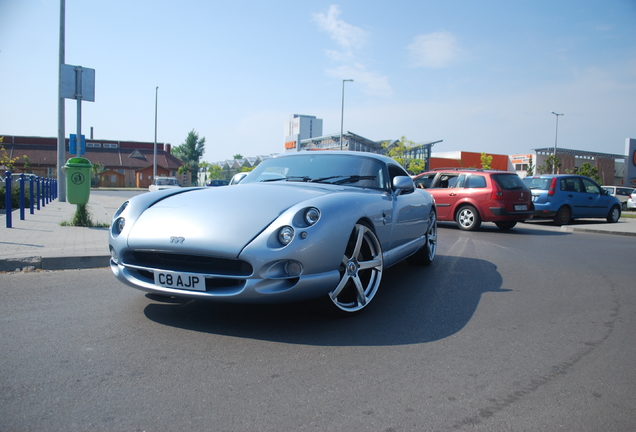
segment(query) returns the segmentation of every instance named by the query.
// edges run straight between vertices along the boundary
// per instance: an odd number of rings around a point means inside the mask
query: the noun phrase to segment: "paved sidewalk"
[[[108,228],[93,228],[66,226],[59,225],[63,222],[71,222],[78,206],[55,200],[31,214],[25,208],[25,220],[20,220],[19,210],[12,212],[12,228],[6,228],[6,214],[0,214],[0,271],[11,271],[30,267],[49,270],[102,267],[107,267],[109,262],[108,235]],[[91,193],[87,207],[95,224],[110,224],[113,215],[123,200]]]
[[[108,228],[93,228],[61,226],[61,222],[70,222],[78,206],[56,200],[51,202],[32,215],[26,209],[25,220],[19,220],[19,210],[12,213],[12,228],[6,228],[6,215],[1,213],[0,232],[0,271],[12,271],[33,268],[37,269],[52,270],[105,267],[109,266]],[[564,232],[582,232],[628,236],[633,236],[636,242],[636,218],[621,218],[618,223],[610,224],[601,219],[578,220],[570,225],[559,227],[553,225],[549,222],[533,220],[517,226],[522,228],[556,230]],[[94,222],[109,224],[113,215],[125,199],[104,195],[91,193],[88,208]]]

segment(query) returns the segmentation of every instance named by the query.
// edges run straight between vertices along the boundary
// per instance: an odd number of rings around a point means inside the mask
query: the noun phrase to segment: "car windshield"
[[[530,189],[547,190],[549,189],[549,185],[552,179],[553,178],[531,177],[527,177],[523,179],[523,180]]]
[[[357,187],[382,189],[384,185],[383,163],[375,159],[358,155],[339,155],[314,153],[267,159],[258,165],[241,183],[274,182],[280,181],[321,183],[347,185]]]

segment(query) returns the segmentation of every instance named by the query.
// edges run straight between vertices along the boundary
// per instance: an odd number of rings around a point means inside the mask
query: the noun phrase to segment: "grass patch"
[[[99,223],[95,223],[92,219],[90,213],[87,208],[87,205],[77,205],[77,209],[72,220],[69,222],[64,221],[59,224],[62,226],[72,226],[89,227],[108,228],[110,224]]]

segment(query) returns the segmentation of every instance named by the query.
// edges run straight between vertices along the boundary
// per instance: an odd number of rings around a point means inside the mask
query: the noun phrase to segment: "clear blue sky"
[[[158,141],[179,145],[193,129],[206,139],[205,161],[216,162],[239,154],[250,156],[283,152],[284,126],[292,113],[322,117],[324,134],[340,132],[342,79],[355,79],[345,85],[345,129],[376,141],[404,137],[417,142],[443,140],[433,151],[465,151],[516,154],[554,145],[556,117],[550,112],[565,113],[559,120],[558,147],[624,154],[626,138],[636,138],[636,0],[402,1],[347,0],[338,2],[312,1],[260,1],[66,0],[66,63],[96,69],[95,102],[83,102],[82,131],[98,139],[154,141],[155,89],[158,85]],[[0,135],[57,136],[57,73],[60,1],[53,0],[0,0]],[[76,132],[76,101],[66,100],[66,133]]]

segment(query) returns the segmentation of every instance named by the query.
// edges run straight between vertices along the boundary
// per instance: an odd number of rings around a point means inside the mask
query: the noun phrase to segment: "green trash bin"
[[[64,167],[66,175],[66,187],[67,201],[71,204],[84,205],[88,203],[90,195],[91,174],[90,174],[92,165],[90,161],[87,159],[79,157],[69,158]]]

